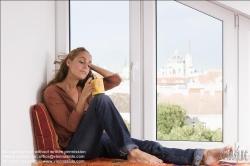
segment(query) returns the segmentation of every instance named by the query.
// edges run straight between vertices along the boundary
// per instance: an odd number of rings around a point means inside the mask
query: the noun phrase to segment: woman
[[[92,57],[85,48],[81,47],[73,50],[60,62],[54,63],[60,63],[60,67],[53,80],[49,82],[44,92],[44,102],[53,119],[54,126],[59,138],[59,144],[65,152],[73,159],[92,159],[98,157],[103,157],[127,159],[128,161],[132,161],[148,163],[160,163],[165,162],[179,164],[190,164],[197,165],[201,162],[209,166],[221,158],[221,151],[232,151],[232,147],[228,146],[220,149],[211,149],[207,150],[201,149],[189,149],[185,150],[162,147],[159,143],[151,141],[143,141],[131,138],[126,126],[118,111],[109,97],[104,94],[95,95],[93,98],[91,94],[95,86],[91,83],[92,77],[91,69],[103,76],[105,91],[120,85],[121,78],[116,74],[92,64]]]

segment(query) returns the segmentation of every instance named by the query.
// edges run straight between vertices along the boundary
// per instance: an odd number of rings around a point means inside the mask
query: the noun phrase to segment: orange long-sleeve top
[[[84,115],[79,114],[75,109],[77,104],[73,101],[73,100],[63,89],[56,85],[51,85],[45,89],[44,94],[44,102],[52,118],[53,124],[56,132],[58,136],[58,142],[61,147],[64,148],[67,146],[73,135],[77,130],[80,123]],[[115,74],[110,76],[103,78],[103,80],[105,91],[113,88],[119,85],[121,81],[121,79],[118,74]],[[88,100],[86,101],[84,110],[85,112],[88,108],[89,104],[92,99],[92,96],[89,96]],[[82,89],[81,87],[78,87],[79,94],[81,93]]]

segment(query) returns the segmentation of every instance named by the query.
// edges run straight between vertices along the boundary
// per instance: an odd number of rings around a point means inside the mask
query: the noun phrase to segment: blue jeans
[[[77,130],[74,134],[71,140],[66,148],[64,149],[66,154],[67,154],[73,159],[79,160],[80,159],[84,160],[91,159],[98,157],[114,158],[127,159],[127,153],[133,149],[138,148],[143,151],[153,155],[161,159],[166,163],[185,164],[199,165],[199,164],[202,159],[204,150],[202,149],[188,149],[184,150],[172,148],[162,147],[159,143],[152,141],[143,141],[131,138],[128,130],[122,118],[110,98],[104,94],[99,94],[94,97],[91,102],[88,109],[81,122]],[[107,133],[102,133],[104,129]]]

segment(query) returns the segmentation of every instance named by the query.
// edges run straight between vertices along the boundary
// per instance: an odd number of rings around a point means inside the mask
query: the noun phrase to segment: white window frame
[[[233,19],[226,19],[228,14],[232,17],[232,12],[207,1],[200,2],[196,1],[190,2],[186,0],[181,3],[191,6],[216,17],[216,13],[211,12],[209,8],[212,6],[214,11],[219,10],[221,14],[224,14],[224,28],[223,33],[225,37],[223,41],[225,41],[223,62],[229,64],[223,66],[223,70],[229,70],[228,74],[224,73],[224,77],[223,88],[227,87],[226,92],[224,88],[224,114],[223,133],[224,139],[223,143],[215,143],[171,141],[158,141],[163,145],[168,147],[183,148],[203,148],[220,147],[229,144],[237,146],[242,146],[248,149],[248,153],[250,153],[250,144],[249,146],[250,132],[246,138],[246,132],[250,130],[250,124],[248,120],[250,107],[249,103],[250,91],[249,83],[250,73],[249,69],[250,61],[250,39],[249,30],[245,29],[226,28],[236,25]],[[130,99],[131,111],[131,137],[139,139],[156,140],[156,78],[156,55],[155,32],[156,28],[155,23],[155,1],[130,1],[130,53],[131,85],[130,91],[131,95]],[[69,1],[56,1],[56,53],[62,52],[65,53],[69,52]],[[249,26],[244,19],[240,17],[240,24],[245,24]],[[248,39],[240,37],[248,34]],[[58,60],[57,54],[53,59]],[[244,33],[238,30],[244,30]],[[59,67],[55,66],[56,70]]]
[[[239,67],[239,113],[238,117],[239,119],[238,134],[239,138],[238,139],[239,143],[238,146],[239,146],[241,150],[246,150],[248,151],[247,156],[248,156],[248,160],[250,160],[250,120],[249,122],[250,113],[250,66],[249,68],[250,62],[250,18],[247,18],[241,15],[238,15],[239,26],[238,29],[238,45]]]
[[[142,102],[143,90],[142,75],[140,74],[142,70],[141,51],[141,22],[140,24],[141,16],[140,5],[141,5],[140,1],[129,1],[129,34],[130,34],[129,38],[130,60],[130,119],[131,133],[131,137],[139,139],[142,139],[143,131],[143,117],[143,107]]]
[[[56,29],[56,53],[55,60],[59,60],[58,55],[61,53],[68,53],[69,51],[69,37],[70,33],[69,28],[70,23],[69,18],[69,1],[56,1],[56,22],[55,21]],[[56,65],[55,68],[58,69],[59,65]]]
[[[133,93],[130,97],[130,105],[131,109],[130,113],[131,135],[133,138],[142,139],[142,122],[141,124],[142,116],[142,101],[141,96],[143,96],[141,77],[140,72],[141,74],[141,50],[140,46],[141,38],[141,31],[140,22],[141,18],[140,7],[140,1],[129,1],[129,19],[130,17],[129,24],[130,22],[129,29],[129,37],[130,68],[131,72],[130,73],[131,86],[130,87],[130,94]],[[70,25],[69,16],[70,1],[56,1],[56,54],[65,53],[69,53],[69,48],[70,34],[69,29]],[[57,54],[54,60],[59,60]],[[59,65],[56,65],[55,68],[58,69]]]
[[[224,96],[223,101],[224,105],[223,114],[223,142],[204,142],[182,141],[157,141],[165,146],[184,149],[189,148],[202,148],[221,147],[229,144],[234,145],[237,141],[237,118],[238,102],[238,70],[237,57],[235,53],[235,42],[234,13],[218,6],[207,1],[179,1],[182,3],[193,8],[201,11],[217,18],[223,21],[223,63],[223,88],[223,92]],[[156,20],[155,1],[143,1],[143,13],[144,17],[142,27],[143,25],[144,31],[143,35],[144,41],[143,43],[144,47],[144,94],[144,139],[156,140],[156,41],[155,43],[156,35]],[[232,133],[236,133],[233,136]]]

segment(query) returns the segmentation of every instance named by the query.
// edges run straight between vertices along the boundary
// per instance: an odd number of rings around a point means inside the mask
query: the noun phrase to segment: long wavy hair
[[[80,52],[87,51],[89,53],[84,47],[79,47],[75,49],[74,49],[67,54],[65,58],[62,58],[62,56],[58,56],[58,59],[59,57],[60,61],[54,61],[54,64],[59,64],[60,66],[58,70],[56,72],[54,79],[51,80],[47,85],[45,89],[49,86],[60,82],[64,80],[66,77],[68,73],[69,68],[68,67],[66,63],[67,61],[67,59],[73,60]],[[94,78],[93,74],[91,70],[89,70],[89,72],[85,79],[79,81],[77,85],[78,86],[84,87],[84,86],[86,82],[90,77]]]

